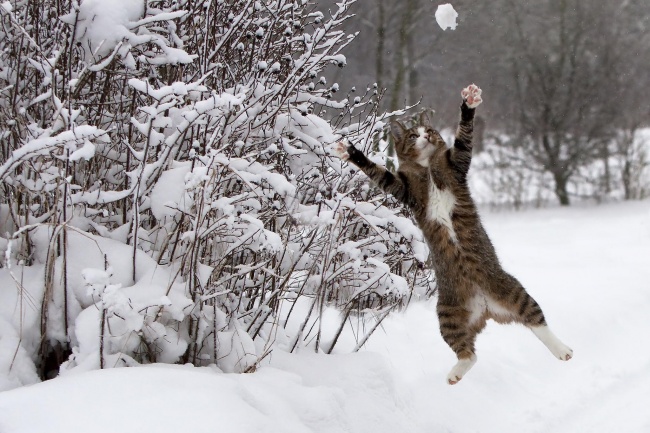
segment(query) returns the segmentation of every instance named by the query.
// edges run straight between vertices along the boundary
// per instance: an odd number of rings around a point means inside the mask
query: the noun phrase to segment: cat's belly
[[[483,322],[490,317],[498,322],[505,323],[512,321],[513,317],[513,313],[509,310],[498,303],[479,289],[466,303],[465,307],[470,313],[469,323],[472,325]]]

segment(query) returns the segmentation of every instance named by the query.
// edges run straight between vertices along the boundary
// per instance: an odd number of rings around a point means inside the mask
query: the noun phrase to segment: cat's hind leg
[[[528,326],[537,337],[551,352],[555,357],[563,361],[569,361],[573,356],[573,350],[561,341],[551,330],[547,325],[542,325],[538,326]]]
[[[534,334],[549,350],[555,357],[566,362],[573,357],[573,350],[559,339],[551,330],[546,322],[542,309],[532,296],[529,295],[521,284],[513,277],[508,275],[506,279],[508,288],[510,309],[513,313],[515,321],[523,324],[529,328]]]
[[[458,383],[477,361],[474,346],[478,328],[470,324],[470,313],[464,307],[443,305],[439,303],[437,309],[440,326],[440,331],[443,339],[456,354],[458,360],[447,376],[447,382],[451,385]]]
[[[476,362],[477,358],[475,354],[473,354],[468,358],[459,358],[457,362],[451,370],[447,376],[447,380],[448,384],[453,385],[459,382],[464,376],[473,366]]]

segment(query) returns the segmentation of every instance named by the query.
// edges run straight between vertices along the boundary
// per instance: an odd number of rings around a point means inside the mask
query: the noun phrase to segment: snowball
[[[450,3],[446,4],[439,5],[436,11],[435,16],[437,22],[440,27],[444,30],[448,28],[455,30],[457,25],[456,21],[458,14]]]

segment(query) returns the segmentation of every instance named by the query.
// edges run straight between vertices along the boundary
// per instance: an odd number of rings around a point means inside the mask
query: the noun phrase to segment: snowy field
[[[87,372],[0,393],[0,433],[127,432],[352,432],[356,433],[433,432],[646,433],[650,431],[650,346],[647,335],[650,323],[650,202],[638,202],[518,212],[484,213],[484,222],[506,269],[518,277],[543,308],[551,328],[576,352],[573,361],[559,363],[533,335],[523,327],[489,324],[476,343],[479,361],[457,386],[446,385],[445,378],[455,359],[440,337],[432,303],[415,303],[404,313],[389,318],[361,353],[329,356],[304,353],[296,355],[273,353],[269,364],[252,374],[224,374],[214,369],[161,365]]]

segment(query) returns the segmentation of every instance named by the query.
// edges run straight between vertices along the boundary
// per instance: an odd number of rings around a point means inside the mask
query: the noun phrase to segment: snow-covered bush
[[[62,372],[153,362],[215,363],[225,371],[250,371],[272,350],[312,349],[331,353],[345,327],[357,323],[355,343],[340,350],[357,349],[391,310],[406,303],[412,294],[432,293],[432,276],[423,266],[428,253],[420,233],[402,209],[367,183],[363,176],[328,153],[329,144],[344,138],[370,152],[387,116],[376,113],[380,93],[371,87],[363,94],[340,95],[338,83],[328,84],[324,71],[347,64],[342,51],[354,36],[340,30],[353,0],[341,0],[332,11],[319,11],[317,4],[301,1],[90,0],[65,2],[44,0],[36,7],[30,3],[7,1],[0,6],[0,188],[0,247],[4,258],[0,272],[0,376],[8,377],[4,389],[34,380],[35,367],[42,378],[61,367]],[[28,369],[16,365],[26,357],[34,364]],[[335,307],[341,314],[325,314]]]

